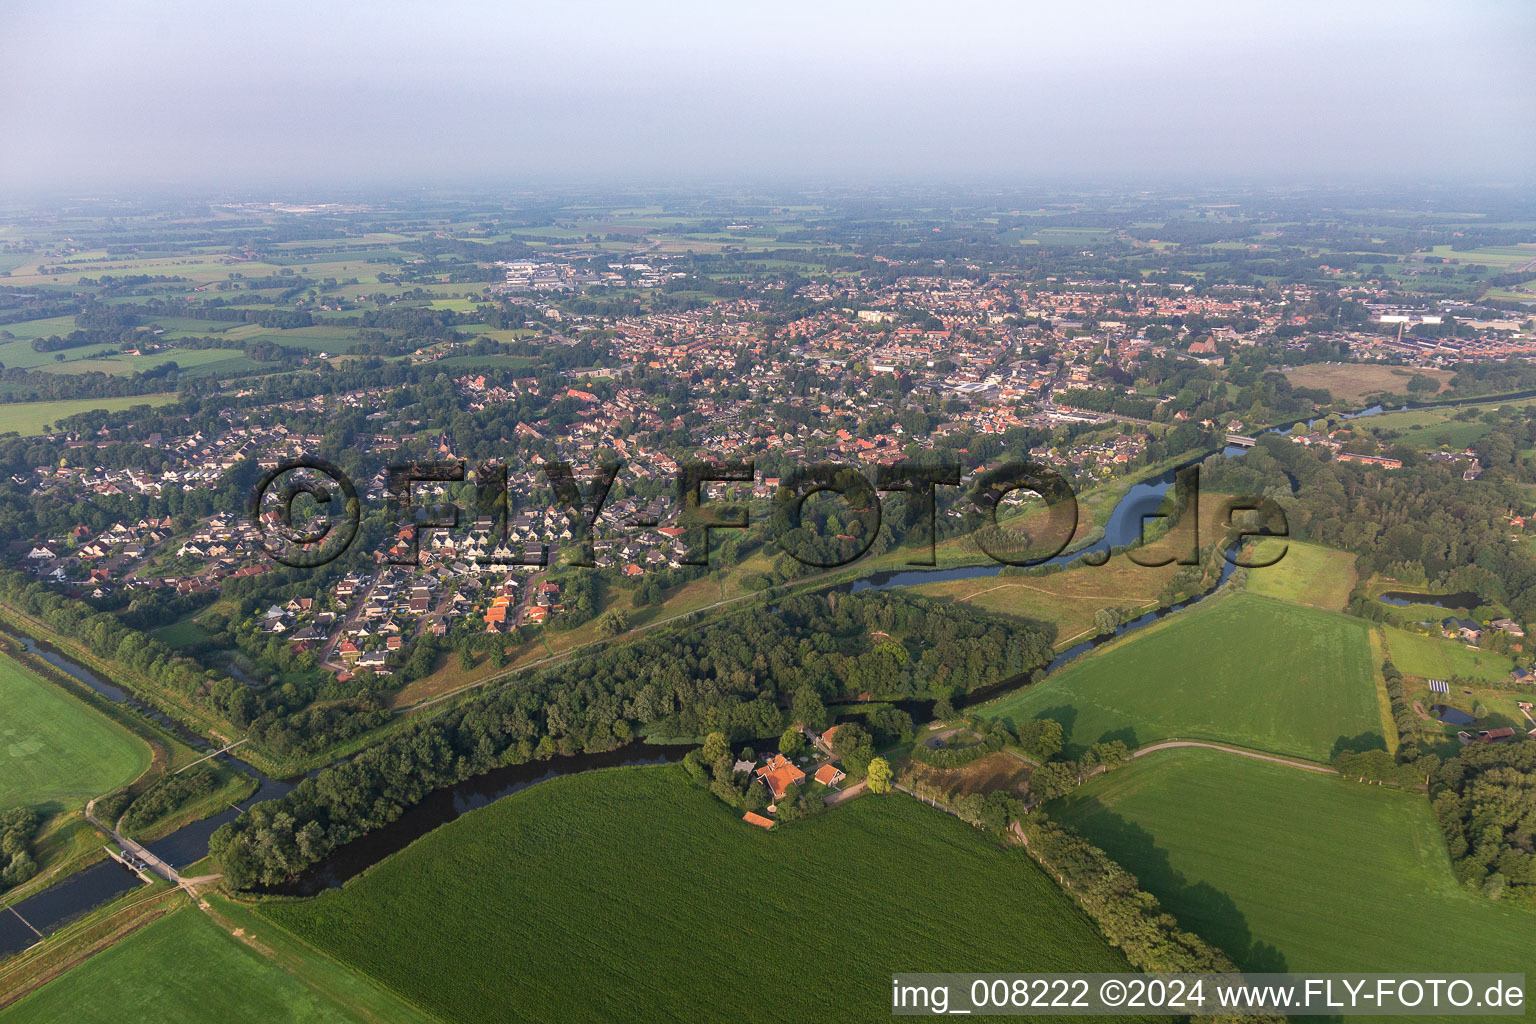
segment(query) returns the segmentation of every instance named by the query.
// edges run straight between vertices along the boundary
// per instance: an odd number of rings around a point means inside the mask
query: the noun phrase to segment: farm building
[[[829,788],[838,784],[846,778],[846,774],[830,762],[821,766],[814,774],[815,781]]]
[[[781,754],[774,754],[766,764],[756,770],[757,777],[767,786],[775,800],[782,798],[789,785],[798,785],[804,781],[806,774]]]

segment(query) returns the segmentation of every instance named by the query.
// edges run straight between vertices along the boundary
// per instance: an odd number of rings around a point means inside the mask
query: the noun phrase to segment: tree
[[[716,731],[709,733],[706,737],[701,750],[701,756],[704,763],[712,765],[729,755],[729,747],[724,733]]]
[[[792,726],[785,730],[780,739],[780,752],[787,757],[793,758],[798,756],[805,750],[805,737],[798,727]]]
[[[933,712],[935,720],[944,721],[954,716],[955,712],[948,690],[940,693],[934,704]]]
[[[1050,800],[1071,791],[1077,785],[1077,775],[1073,767],[1059,762],[1050,762],[1035,770],[1029,779],[1029,788],[1032,795],[1042,801]]]
[[[1030,757],[1041,762],[1048,760],[1062,750],[1064,739],[1063,727],[1056,720],[1048,718],[1030,720],[1019,727],[1018,738],[1021,746]]]
[[[800,687],[794,694],[791,710],[792,721],[819,730],[825,728],[828,718],[827,712],[819,694],[808,685]]]
[[[876,757],[869,762],[867,778],[870,791],[877,794],[889,793],[892,785],[892,769],[884,757]]]
[[[1117,739],[1093,744],[1082,760],[1086,771],[1096,766],[1102,766],[1109,771],[1128,762],[1131,758],[1131,752],[1123,741]]]

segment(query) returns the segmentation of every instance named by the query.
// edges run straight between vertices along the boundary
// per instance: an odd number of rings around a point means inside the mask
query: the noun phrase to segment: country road
[[[1322,774],[1338,775],[1338,771],[1328,766],[1302,760],[1253,751],[1238,747],[1214,742],[1175,739],[1156,742],[1132,751],[1130,756],[1133,760],[1152,753],[1181,748],[1198,748],[1215,750],[1249,758]],[[1104,765],[1098,765],[1082,776],[1079,784],[1109,770]],[[1030,811],[1044,801],[1032,800],[1025,805]]]
[[[1155,743],[1140,748],[1132,753],[1132,758],[1138,758],[1150,753],[1168,749],[1189,747],[1219,750],[1258,760],[1266,761],[1324,774],[1339,774],[1334,768],[1310,762],[1273,755],[1265,754],[1236,747],[1210,742],[1178,740],[1172,740]]]

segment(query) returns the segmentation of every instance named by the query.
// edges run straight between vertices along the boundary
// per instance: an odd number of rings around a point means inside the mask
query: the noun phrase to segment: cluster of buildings
[[[524,496],[504,527],[479,518],[460,531],[401,529],[376,556],[377,568],[324,598],[328,608],[286,608],[263,620],[262,630],[314,649],[326,663],[354,669],[466,617],[492,633],[547,622],[564,608],[558,584],[545,578],[564,546],[590,541],[598,568],[628,579],[680,569],[683,553],[671,485],[682,458],[765,460],[771,465],[826,459],[864,467],[887,465],[940,446],[968,455],[967,440],[1028,427],[1058,434],[1029,452],[1036,459],[1099,479],[1130,471],[1146,458],[1155,423],[1087,408],[1096,392],[1122,393],[1146,361],[1172,354],[1219,367],[1235,348],[1281,337],[1298,348],[1320,335],[1362,355],[1438,367],[1469,356],[1494,359],[1536,350],[1522,325],[1468,309],[1408,303],[1382,289],[1365,289],[1373,329],[1319,327],[1307,313],[1324,294],[1307,286],[1224,286],[1098,281],[1066,275],[1038,280],[946,261],[879,259],[894,276],[848,274],[809,282],[743,280],[729,298],[617,315],[573,312],[568,295],[602,288],[660,288],[686,275],[678,257],[659,253],[600,259],[594,254],[507,261],[493,297],[539,313],[551,346],[590,337],[606,346],[603,364],[529,376],[461,369],[452,379],[456,400],[470,416],[509,406],[559,405],[561,413],[515,422],[504,439],[509,491]],[[154,469],[44,465],[13,482],[59,503],[216,488],[237,465],[277,466],[283,459],[319,452],[324,435],[298,427],[350,409],[366,413],[357,448],[377,462],[421,442],[443,460],[459,457],[450,434],[409,417],[384,386],[264,403],[252,387],[241,387],[218,416],[219,428],[164,435],[121,426],[61,437],[69,451],[137,443],[155,451]],[[269,572],[260,527],[224,510],[13,544],[11,560],[52,581],[94,594],[141,585],[207,592],[229,578]],[[548,494],[547,463],[569,462],[585,491],[602,456],[623,460],[615,491],[587,536]],[[1311,431],[1293,440],[1326,447],[1341,461],[1398,469],[1394,458],[1350,449],[1345,437]],[[774,492],[777,468],[744,485],[741,495],[762,500]],[[384,501],[387,480],[383,467],[360,486],[369,502]],[[1183,422],[1190,413],[1166,414],[1174,395],[1148,395],[1163,421]],[[433,340],[417,356],[444,359],[460,342]],[[791,291],[797,301],[792,315],[781,319],[770,295]],[[1470,452],[1431,455],[1465,463],[1469,480],[1482,468]],[[1453,316],[1464,329],[1425,335]],[[389,564],[415,551],[414,565]],[[446,490],[424,486],[423,501]]]
[[[776,805],[792,788],[804,786],[808,777],[825,790],[834,791],[846,780],[846,774],[838,765],[833,743],[838,727],[834,725],[818,735],[806,727],[801,730],[811,739],[812,749],[797,762],[783,753],[770,754],[760,765],[757,761],[737,760],[733,766],[736,774],[750,774],[755,782],[762,785],[770,802],[767,807],[770,814],[776,813]],[[744,822],[770,830],[776,825],[775,819],[748,811],[743,817]],[[812,767],[809,775],[801,766]]]

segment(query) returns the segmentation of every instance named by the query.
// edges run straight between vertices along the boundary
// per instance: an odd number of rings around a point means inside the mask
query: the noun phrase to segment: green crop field
[[[1536,946],[1536,912],[1486,900],[1457,886],[1431,806],[1423,794],[1373,787],[1211,750],[1183,749],[1153,754],[1089,783],[1050,808],[1122,864],[1186,926],[1226,950],[1242,968],[1260,971],[1529,971]]]
[[[266,903],[259,911],[308,941],[447,1020],[682,1020],[774,1021],[827,1019],[874,1020],[887,1018],[892,970],[1125,970],[1124,963],[1060,889],[1020,850],[1000,847],[957,819],[901,795],[862,797],[783,830],[755,830],[674,767],[596,771],[540,784],[448,824],[344,887],[309,901]]]
[[[135,779],[151,765],[150,747],[116,724],[8,658],[0,657],[0,811],[23,804],[55,812],[111,791]]]
[[[1280,560],[1273,565],[1250,570],[1247,588],[1253,592],[1333,611],[1340,611],[1346,607],[1356,580],[1353,555],[1319,545],[1291,540],[1265,539],[1256,544],[1254,562],[1263,562],[1280,555]]]
[[[71,415],[94,410],[122,411],[137,405],[159,406],[172,402],[179,397],[175,394],[154,394],[137,396],[0,404],[0,434],[16,432],[24,436],[44,433],[45,427]]]
[[[1485,246],[1468,250],[1459,250],[1447,245],[1437,245],[1428,250],[1430,254],[1449,260],[1457,260],[1462,264],[1481,264],[1503,268],[1523,265],[1536,258],[1536,244],[1522,243],[1508,246]]]
[[[207,1024],[212,1021],[246,1021],[273,1024],[319,1022],[380,1022],[416,1024],[429,1018],[333,962],[303,947],[285,934],[224,901],[213,900],[214,909],[226,919],[245,926],[244,938],[261,945],[259,950],[238,939],[208,915],[188,906],[161,918],[1,1012],[2,1024],[69,1021],[73,1024],[120,1024],[127,1021],[154,1021],[158,1024]]]
[[[30,350],[30,342],[36,339],[55,335],[64,336],[77,329],[76,318],[72,315],[43,318],[5,325],[0,331],[0,335],[7,334],[18,340],[0,342],[0,357],[9,365],[20,365],[12,362],[14,350],[18,350],[24,347]]]
[[[1425,636],[1394,627],[1383,627],[1388,654],[1398,670],[1407,675],[1447,680],[1455,675],[1487,682],[1496,682],[1506,679],[1515,667],[1510,658],[1492,651],[1471,649],[1461,642],[1437,636]],[[1455,614],[1441,610],[1442,615]]]
[[[1054,717],[1064,725],[1069,753],[1101,740],[1121,739],[1133,746],[1171,737],[1214,740],[1322,761],[1332,758],[1336,741],[1347,738],[1351,746],[1385,746],[1367,626],[1363,621],[1245,593],[1215,598],[1075,660],[1042,681],[980,708],[979,713],[1017,723],[1039,717]]]

